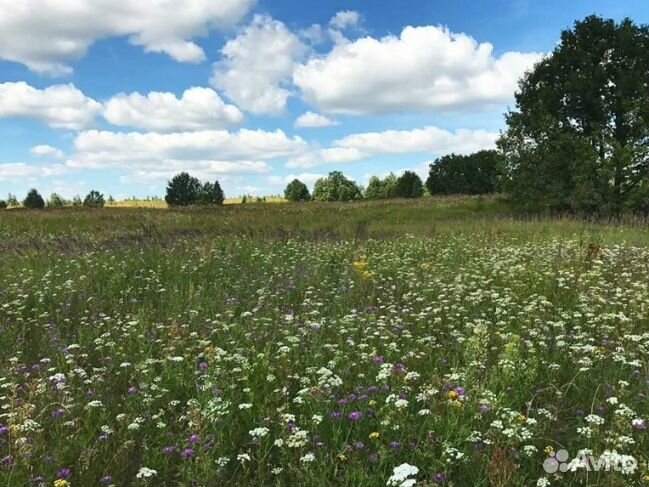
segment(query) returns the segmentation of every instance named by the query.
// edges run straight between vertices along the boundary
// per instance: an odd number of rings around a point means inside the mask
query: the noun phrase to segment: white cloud
[[[274,185],[285,185],[290,183],[295,179],[297,179],[304,183],[308,185],[312,185],[319,179],[326,176],[326,174],[310,173],[302,173],[298,174],[292,174],[285,176],[272,176],[269,178],[269,182]]]
[[[64,174],[68,170],[63,164],[43,165],[34,165],[21,162],[15,163],[6,163],[0,164],[0,181],[13,181],[20,182],[26,180],[24,179],[32,180],[43,177],[50,177]]]
[[[353,27],[359,24],[360,18],[360,14],[356,11],[346,10],[348,11],[340,11],[336,13],[334,17],[330,21],[330,26],[335,29],[342,30],[349,27]]]
[[[131,132],[125,133],[93,130],[79,133],[74,142],[76,153],[65,163],[72,167],[100,168],[111,167],[124,167],[134,171],[174,171],[182,165],[186,169],[193,167],[214,173],[225,172],[263,172],[266,168],[264,161],[280,157],[287,157],[304,152],[308,145],[299,137],[288,137],[282,130],[270,131],[242,129],[236,132],[219,130],[172,133],[168,134]]]
[[[180,99],[172,93],[152,92],[145,96],[139,93],[123,94],[116,95],[105,103],[103,115],[106,120],[115,125],[142,128],[148,130],[162,132],[189,131],[221,128],[242,122],[243,114],[236,106],[225,104],[219,95],[211,88],[193,87],[185,91]]]
[[[69,62],[82,58],[88,49],[96,40],[114,36],[127,36],[131,44],[141,46],[148,52],[163,52],[180,62],[199,62],[205,59],[204,50],[190,39],[209,33],[209,29],[228,27],[240,20],[253,5],[254,0],[185,0],[180,4],[173,0],[113,0],[109,1],[85,0],[45,1],[41,0],[0,0],[0,58],[25,64],[33,71],[58,75],[70,73]]]
[[[372,156],[413,153],[445,154],[450,153],[467,154],[480,150],[494,148],[499,134],[482,130],[474,130],[460,129],[453,132],[435,127],[430,126],[419,129],[407,130],[389,130],[381,132],[373,132],[352,134],[334,141],[331,147],[323,149],[311,149],[288,159],[285,167],[296,168],[306,168],[315,167],[327,164],[337,164],[362,160]]]
[[[127,178],[129,181],[136,180],[141,182],[171,179],[175,174],[185,171],[202,180],[208,180],[225,175],[240,174],[263,174],[270,171],[268,164],[262,161],[220,161],[216,160],[198,161],[181,161],[165,160],[163,167],[140,170],[133,171]]]
[[[266,16],[256,15],[251,23],[236,37],[228,41],[221,51],[223,59],[215,64],[211,82],[213,86],[222,91],[239,106],[245,110],[257,114],[280,114],[284,111],[287,99],[292,93],[285,87],[289,80],[297,62],[306,54],[307,48],[296,35],[289,31],[283,23]]]
[[[355,161],[363,159],[368,155],[355,148],[335,147],[309,151],[289,159],[286,164],[286,167],[293,168],[306,168],[319,166],[325,164],[342,163]]]
[[[101,104],[85,95],[72,84],[65,84],[53,85],[43,89],[37,89],[24,82],[7,82],[0,84],[0,117],[17,117],[32,118],[40,120],[55,128],[78,129],[86,128],[92,124],[96,114],[101,110]]]
[[[36,145],[31,148],[30,151],[31,154],[38,157],[50,157],[56,159],[60,159],[64,157],[64,152],[56,148],[49,145]]]
[[[430,126],[419,129],[407,130],[389,130],[381,132],[373,132],[353,134],[333,142],[334,146],[367,154],[394,154],[427,152],[433,154],[444,154],[454,152],[460,154],[467,154],[481,150],[494,148],[499,134],[482,130],[474,130],[460,129],[453,132]]]
[[[294,126],[301,128],[314,128],[331,126],[339,124],[334,120],[322,115],[311,111],[307,111],[296,119]]]
[[[479,43],[467,34],[455,34],[442,27],[431,26],[415,27],[404,27],[399,37],[392,36],[376,39],[368,36],[351,42],[338,42],[325,57],[314,57],[295,69],[293,81],[301,90],[306,101],[328,113],[367,114],[393,112],[475,108],[512,99],[519,77],[542,56],[537,53],[507,52],[498,57],[493,55],[493,46],[488,43]]]

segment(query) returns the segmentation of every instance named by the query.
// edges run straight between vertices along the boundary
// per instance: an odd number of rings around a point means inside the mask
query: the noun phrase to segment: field
[[[68,209],[34,212],[20,210],[0,211],[0,486],[308,486],[601,486],[649,485],[649,235],[645,222],[586,222],[565,218],[519,218],[493,198],[447,198],[351,204],[234,205],[214,210],[172,210],[149,208]],[[581,452],[607,461],[587,468],[576,459]]]

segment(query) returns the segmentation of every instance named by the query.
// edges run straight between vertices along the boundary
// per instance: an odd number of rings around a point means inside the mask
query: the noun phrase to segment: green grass
[[[565,218],[518,218],[496,199],[451,197],[404,201],[334,204],[237,205],[218,209],[167,210],[137,208],[0,212],[0,406],[0,486],[58,485],[173,486],[382,486],[403,462],[418,467],[417,485],[535,486],[541,477],[556,485],[645,485],[649,442],[641,421],[649,422],[649,285],[649,236],[642,220],[616,225]],[[630,455],[641,464],[631,474],[576,471],[546,475],[542,466],[547,450],[566,448],[573,458],[581,449]],[[143,467],[157,471],[153,478],[137,478]]]

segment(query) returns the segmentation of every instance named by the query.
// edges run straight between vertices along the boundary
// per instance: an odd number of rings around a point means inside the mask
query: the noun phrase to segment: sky
[[[317,179],[336,169],[363,185],[371,176],[413,170],[425,177],[429,162],[442,155],[493,148],[508,109],[513,109],[518,79],[557,44],[561,31],[589,14],[649,23],[648,0],[456,0],[452,2],[437,0],[182,0],[0,0],[0,199],[10,192],[21,198],[34,186],[45,196],[55,192],[67,198],[96,189],[115,198],[163,196],[168,179],[184,170],[204,181],[219,180],[227,196],[281,194],[286,184],[296,177],[311,186]]]

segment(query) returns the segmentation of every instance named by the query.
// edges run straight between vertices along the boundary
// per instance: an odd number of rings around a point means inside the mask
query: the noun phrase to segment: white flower
[[[242,453],[244,454],[238,454],[237,456],[237,460],[242,464],[248,461],[250,461],[251,457],[246,453]]]
[[[157,475],[157,471],[146,467],[141,467],[136,475],[136,478],[140,479],[145,478],[149,478]]]
[[[261,438],[267,436],[269,432],[269,429],[265,427],[260,427],[249,431],[250,436],[254,438]]]
[[[416,480],[408,478],[416,476],[419,471],[418,467],[405,463],[393,468],[393,474],[388,480],[386,485],[390,487],[410,487],[416,484]]]
[[[300,458],[300,462],[303,463],[310,463],[314,461],[315,460],[315,456],[313,453],[309,452]]]

